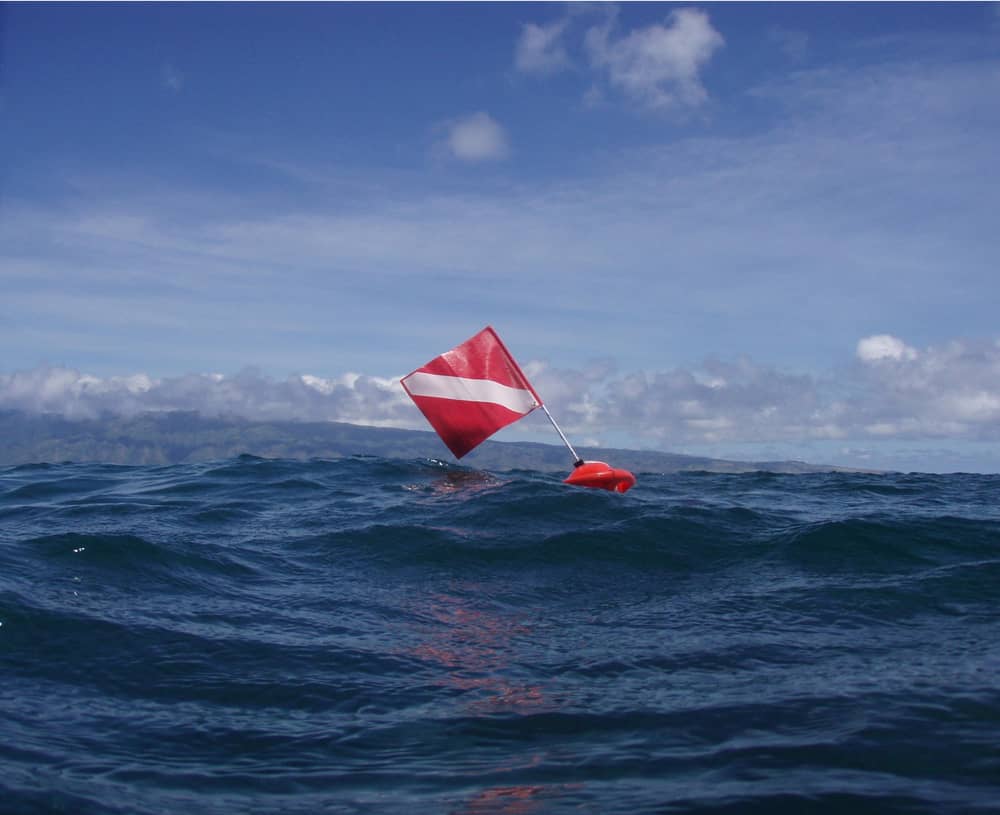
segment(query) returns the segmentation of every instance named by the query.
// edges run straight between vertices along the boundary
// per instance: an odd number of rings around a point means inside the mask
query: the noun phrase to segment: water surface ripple
[[[62,464],[0,468],[0,811],[7,813],[565,813],[1000,813],[1000,476],[641,474],[639,486],[625,496],[565,487],[557,477],[532,472],[484,473],[435,462],[369,458],[300,462],[243,457],[209,464],[157,467]]]

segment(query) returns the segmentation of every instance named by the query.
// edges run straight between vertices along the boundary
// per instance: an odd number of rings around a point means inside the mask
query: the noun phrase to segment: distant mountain
[[[230,458],[245,453],[263,457],[305,459],[368,455],[400,459],[453,458],[433,432],[368,427],[336,422],[251,421],[239,418],[208,418],[192,412],[149,413],[129,418],[108,415],[98,419],[76,420],[50,414],[39,415],[0,410],[0,465],[67,461],[127,464],[171,464]],[[858,472],[849,468],[809,464],[798,461],[732,461],[662,452],[604,448],[577,448],[583,458],[605,460],[637,472],[711,471],[733,473],[759,471],[786,473]],[[488,441],[461,461],[472,468],[499,470],[526,469],[545,471],[569,471],[571,462],[564,446],[538,443]]]

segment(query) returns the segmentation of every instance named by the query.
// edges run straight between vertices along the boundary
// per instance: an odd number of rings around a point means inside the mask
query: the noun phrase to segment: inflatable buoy
[[[572,473],[565,479],[563,483],[585,487],[598,488],[623,493],[635,485],[636,480],[633,474],[627,470],[613,468],[605,462],[595,461],[589,461],[578,464]]]

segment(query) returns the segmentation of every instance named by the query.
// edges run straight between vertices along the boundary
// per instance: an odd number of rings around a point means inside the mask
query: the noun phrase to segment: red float
[[[635,485],[636,480],[633,474],[627,470],[613,468],[605,462],[595,461],[587,461],[577,465],[573,472],[563,482],[577,486],[596,488],[623,493]]]

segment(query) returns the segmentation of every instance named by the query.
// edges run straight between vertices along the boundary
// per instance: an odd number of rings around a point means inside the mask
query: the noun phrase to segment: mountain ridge
[[[161,465],[221,459],[247,454],[269,458],[338,458],[354,455],[375,455],[387,458],[452,460],[435,432],[373,427],[346,423],[284,420],[264,421],[230,417],[207,417],[192,411],[149,412],[129,417],[107,415],[97,418],[71,418],[56,414],[36,414],[7,410],[0,413],[0,466],[66,461]],[[687,471],[808,473],[825,472],[880,472],[798,461],[740,461],[658,451],[617,448],[578,447],[578,452],[586,459],[612,460],[615,466],[639,472],[683,472]],[[480,469],[566,471],[572,466],[564,446],[539,442],[487,441],[460,461],[464,465]]]

